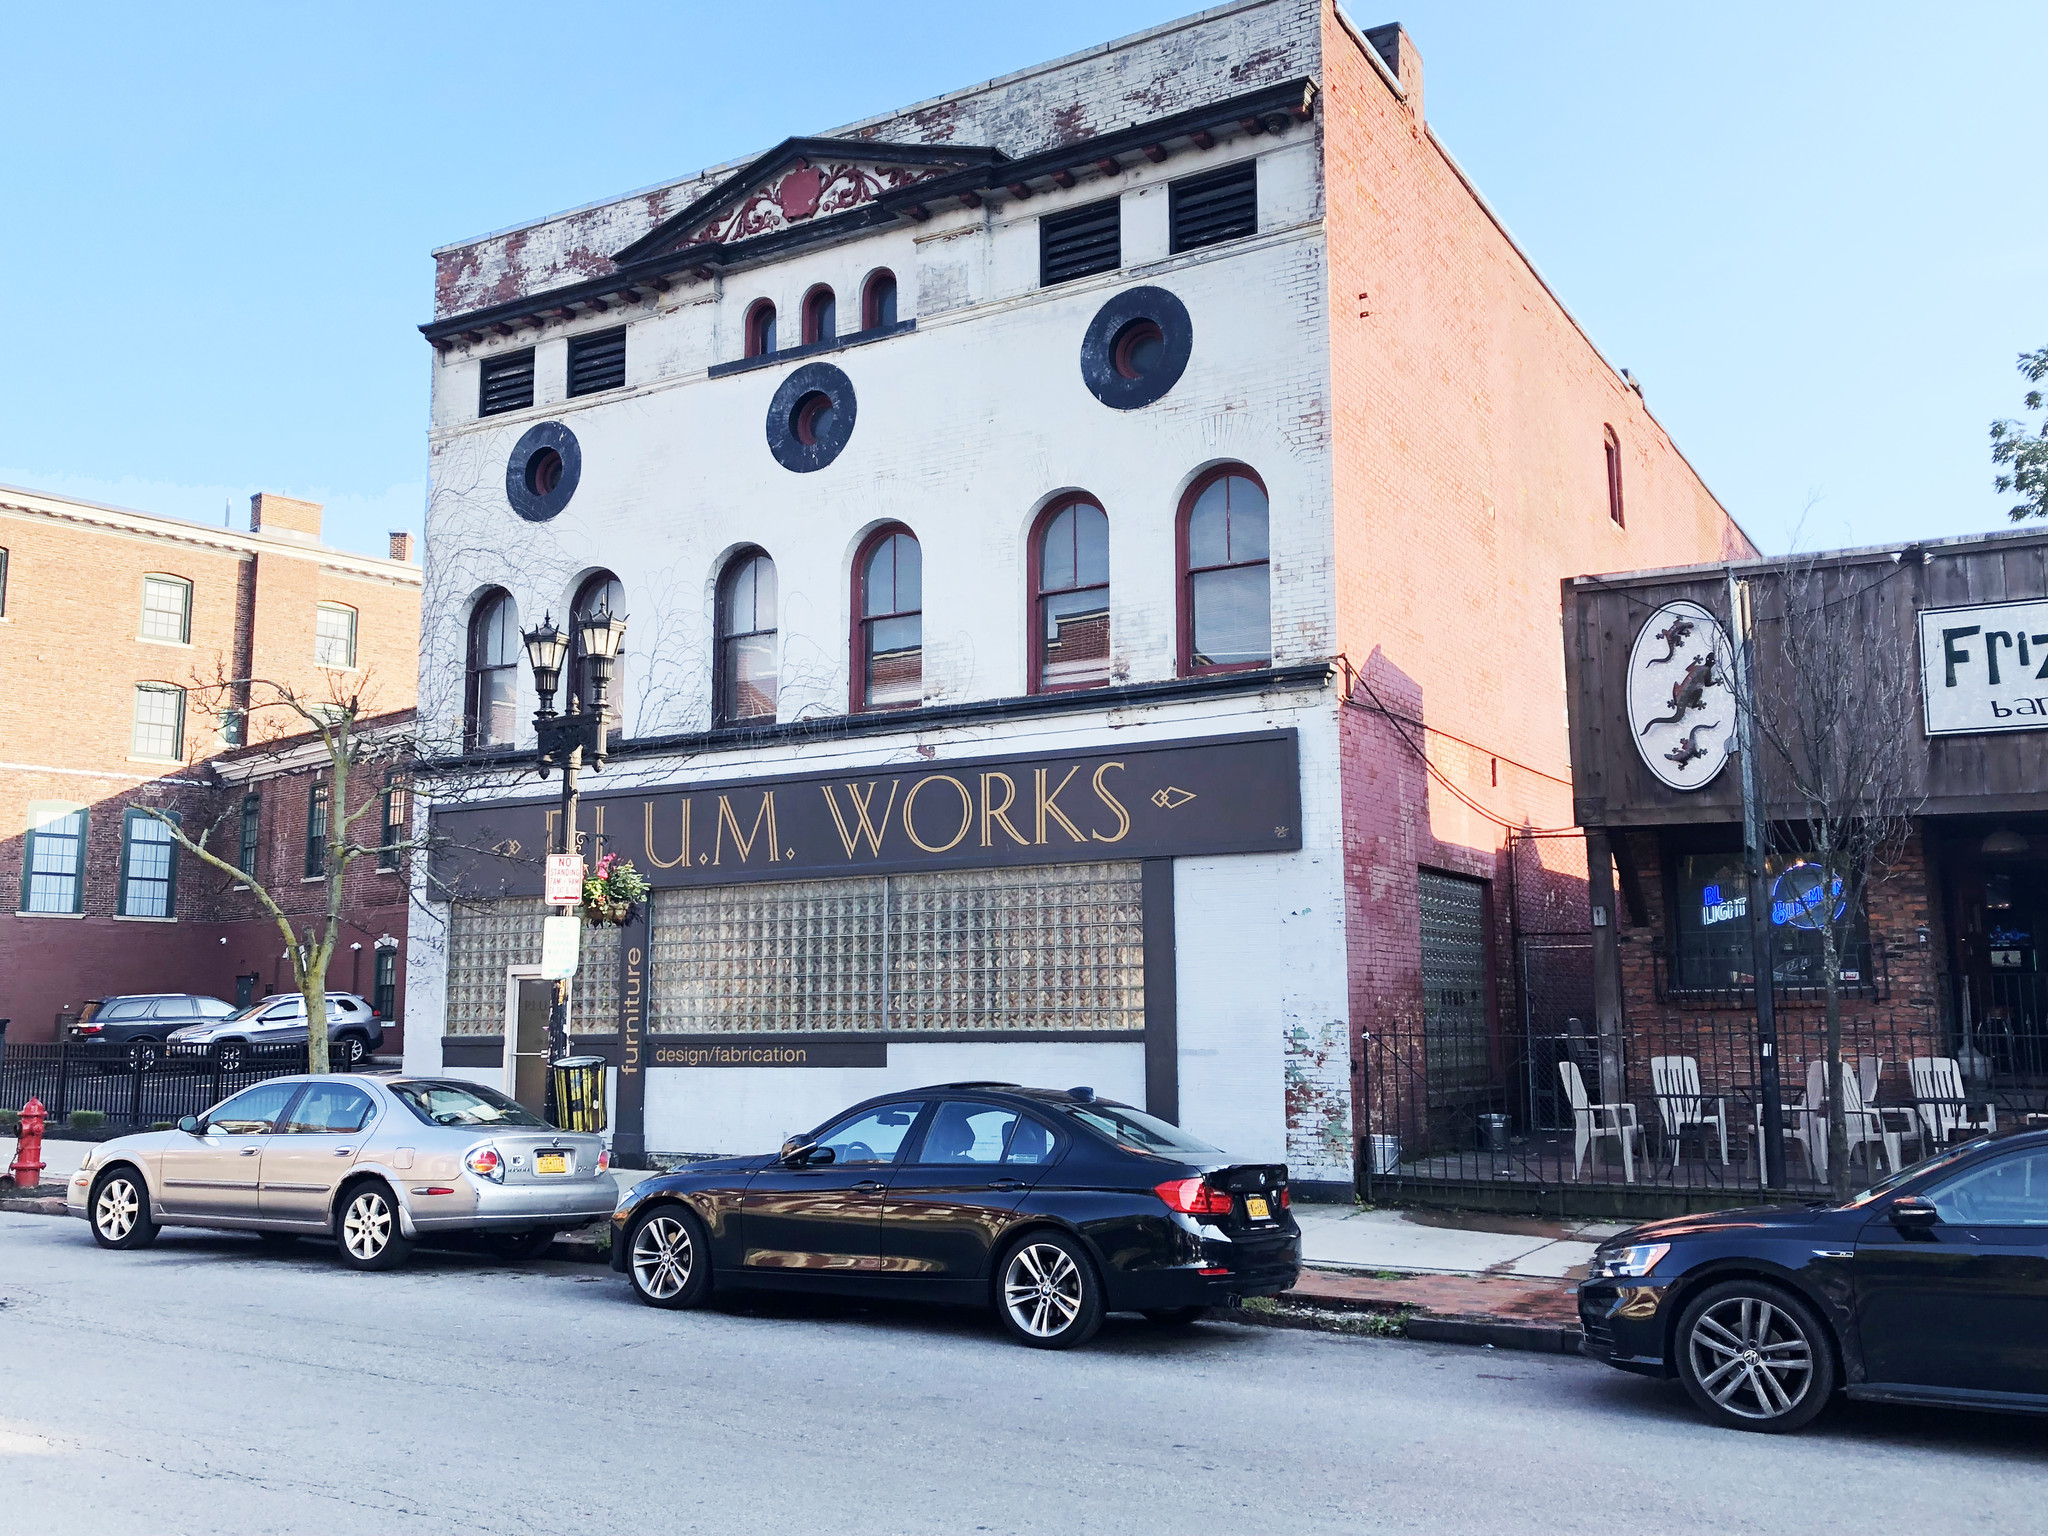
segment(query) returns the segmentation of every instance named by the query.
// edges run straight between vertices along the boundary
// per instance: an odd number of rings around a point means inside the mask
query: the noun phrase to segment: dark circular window
[[[529,429],[517,442],[507,463],[506,493],[513,510],[526,521],[543,522],[563,511],[574,493],[580,478],[580,447],[571,429],[558,422],[543,422]]]
[[[793,472],[805,473],[826,467],[843,451],[855,425],[856,403],[851,380],[839,369],[826,363],[811,363],[794,370],[777,389],[769,408],[766,426],[768,445],[777,462]]]
[[[1192,326],[1185,306],[1169,290],[1142,286],[1114,296],[1096,313],[1084,338],[1081,353],[1083,382],[1098,400],[1114,409],[1133,410],[1153,403],[1169,392],[1183,375],[1192,351]]]

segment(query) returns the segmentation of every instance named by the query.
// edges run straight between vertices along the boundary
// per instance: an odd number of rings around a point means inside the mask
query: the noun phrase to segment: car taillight
[[[1288,1186],[1282,1185],[1278,1193],[1278,1204],[1283,1210],[1291,1207],[1291,1196]]]
[[[608,1170],[610,1163],[609,1149],[604,1149],[599,1152],[596,1167],[597,1172],[602,1173]]]
[[[465,1159],[465,1165],[473,1173],[496,1180],[502,1180],[504,1169],[503,1161],[495,1149],[486,1147],[472,1150]]]
[[[1226,1193],[1208,1186],[1200,1177],[1162,1183],[1155,1187],[1155,1193],[1173,1211],[1197,1215],[1227,1215],[1232,1209],[1232,1197]]]
[[[83,1035],[95,1035],[102,1032],[102,1026],[98,1024],[80,1024],[75,1027],[75,1033]]]

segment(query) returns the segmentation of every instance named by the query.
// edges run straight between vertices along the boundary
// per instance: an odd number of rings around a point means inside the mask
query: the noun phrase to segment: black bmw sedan
[[[1080,1088],[1058,1091],[976,1081],[898,1093],[864,1102],[772,1154],[701,1162],[645,1179],[624,1192],[613,1218],[612,1262],[646,1304],[667,1308],[699,1307],[717,1290],[774,1288],[990,1306],[1018,1342],[1064,1349],[1090,1340],[1108,1311],[1134,1310],[1167,1325],[1193,1322],[1218,1305],[1290,1289],[1300,1268],[1300,1233],[1291,1213],[1286,1166],[1238,1163],[1162,1120]]]
[[[1578,1298],[1587,1354],[1634,1373],[1677,1378],[1703,1413],[1728,1426],[1759,1431],[1790,1431],[1812,1420],[1838,1391],[1859,1399],[2048,1413],[2048,1132],[2031,1131],[1971,1141],[1912,1166],[1843,1204],[1740,1210],[1654,1222],[1625,1232],[1598,1248]]]

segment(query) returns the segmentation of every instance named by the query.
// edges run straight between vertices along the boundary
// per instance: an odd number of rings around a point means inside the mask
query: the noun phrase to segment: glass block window
[[[357,631],[357,610],[344,605],[322,603],[317,606],[315,661],[320,666],[344,669],[354,668],[356,661]]]
[[[446,1036],[497,1036],[505,1033],[508,969],[540,964],[542,921],[550,910],[536,898],[489,903],[459,904],[452,906],[448,926]],[[616,1029],[619,928],[584,928],[577,974],[571,985],[571,1033],[608,1032]]]
[[[125,812],[119,908],[123,916],[161,918],[175,916],[176,845],[167,826],[144,811],[132,809]]]
[[[1139,867],[1127,863],[673,890],[655,894],[650,939],[650,1030],[689,1034],[855,1031],[1133,1031],[1143,1028],[1143,925]]]
[[[74,913],[82,910],[82,872],[86,827],[86,809],[65,804],[33,803],[29,806],[28,827],[21,910],[30,913]]]
[[[133,756],[173,762],[181,758],[185,694],[182,688],[161,684],[140,684],[135,689],[132,743]]]
[[[189,644],[192,585],[180,577],[145,576],[140,634],[142,638],[180,644]]]

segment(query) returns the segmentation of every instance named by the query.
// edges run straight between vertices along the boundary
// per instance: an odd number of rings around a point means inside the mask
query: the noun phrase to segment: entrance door
[[[524,976],[516,979],[513,1015],[507,1030],[508,1090],[515,1100],[537,1116],[544,1116],[547,1060],[547,1026],[552,1003],[554,982]]]
[[[743,1200],[741,1227],[747,1269],[789,1272],[874,1273],[880,1269],[882,1203],[899,1152],[924,1106],[913,1100],[867,1110],[832,1127],[819,1138],[818,1149],[831,1149],[832,1161],[792,1168],[778,1163],[753,1176]]]
[[[1425,1061],[1431,1110],[1448,1110],[1457,1119],[1493,1107],[1492,1021],[1488,1007],[1484,882],[1425,870],[1419,872]]]
[[[1977,1166],[1924,1193],[1941,1219],[1926,1233],[1900,1233],[1882,1213],[1859,1234],[1855,1263],[1860,1334],[1869,1382],[1982,1392],[2048,1394],[2048,1149],[2019,1151]]]

